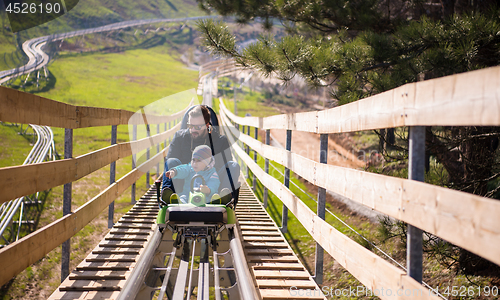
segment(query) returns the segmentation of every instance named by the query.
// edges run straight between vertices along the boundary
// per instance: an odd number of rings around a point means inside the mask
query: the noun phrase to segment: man
[[[182,129],[176,132],[173,138],[165,161],[162,188],[162,199],[167,202],[172,194],[178,189],[182,189],[184,182],[182,180],[167,178],[165,172],[176,166],[189,163],[191,160],[193,150],[198,146],[203,145],[207,145],[213,150],[215,159],[215,166],[221,182],[219,190],[226,188],[233,193],[233,187],[238,190],[239,184],[237,187],[240,170],[239,165],[233,161],[227,137],[221,134],[210,125],[210,111],[205,105],[199,105],[189,111],[188,116],[188,129]],[[232,185],[227,171],[228,169],[231,175]],[[220,194],[221,197],[228,196]]]

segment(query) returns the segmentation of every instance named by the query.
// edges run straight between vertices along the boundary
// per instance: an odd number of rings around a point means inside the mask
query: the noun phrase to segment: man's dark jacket
[[[166,159],[173,158],[179,159],[184,164],[191,162],[192,153],[195,148],[200,145],[204,145],[211,146],[208,134],[204,140],[197,141],[195,140],[191,141],[191,135],[189,129],[181,129],[175,133],[168,152]],[[218,172],[227,162],[232,160],[232,158],[227,137],[219,134],[216,130],[213,130],[211,134],[215,156],[215,167]],[[225,162],[222,156],[223,152],[225,155]]]

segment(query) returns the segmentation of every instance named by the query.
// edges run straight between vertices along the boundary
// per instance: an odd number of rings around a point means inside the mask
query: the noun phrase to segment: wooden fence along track
[[[52,295],[48,299],[52,300],[59,299],[115,299],[119,294],[123,286],[152,235],[156,220],[158,209],[156,198],[156,189],[153,185],[128,213],[124,215],[93,251],[77,267]]]
[[[238,124],[240,128],[247,126],[263,130],[285,129],[291,134],[294,130],[324,134],[388,128],[402,126],[466,126],[500,126],[500,66],[406,85],[390,91],[338,107],[321,111],[279,115],[268,117],[238,117],[233,114],[220,102],[220,113],[225,132],[235,152],[269,191],[275,194],[297,218],[319,245],[372,292],[390,289],[392,293],[412,291],[418,291],[405,298],[440,299],[405,272],[350,239],[327,223],[307,206],[284,185],[261,169],[247,153],[236,143],[233,136],[263,157],[281,164],[298,175],[321,188],[333,191],[364,205],[440,237],[500,265],[500,201],[415,181],[387,176],[315,162],[291,151],[269,146],[236,129],[232,124]],[[391,299],[389,295],[381,295],[382,299]]]
[[[236,214],[248,265],[255,279],[256,286],[263,300],[280,299],[325,299],[324,295],[305,268],[294,253],[279,229],[271,218],[255,195],[250,189],[243,176],[239,181],[244,182],[241,186],[239,200],[236,209]],[[299,289],[302,296],[297,295]]]
[[[180,127],[179,121],[195,99],[183,110],[168,116],[158,116],[121,110],[71,105],[0,86],[0,121],[41,125],[71,129],[100,126],[161,124],[165,123],[164,132],[135,141],[120,143],[74,158],[28,165],[0,168],[0,203],[75,181],[122,158],[133,155],[132,150],[139,151],[155,147],[173,135]],[[163,162],[163,157],[168,149],[166,145],[163,150],[112,184],[79,208],[46,226],[5,247],[0,250],[0,264],[2,268],[0,275],[0,285],[4,284],[24,269],[42,258],[48,253],[77,233],[97,216],[129,187],[134,185],[141,176],[156,165]],[[30,182],[31,184],[22,185],[18,182]],[[167,130],[167,123],[171,124]]]

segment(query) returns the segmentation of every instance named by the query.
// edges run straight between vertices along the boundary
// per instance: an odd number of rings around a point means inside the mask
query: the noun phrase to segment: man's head
[[[188,119],[188,127],[190,131],[192,139],[197,139],[204,138],[207,134],[207,127],[210,121],[210,112],[206,106],[202,105],[198,105],[189,112]]]

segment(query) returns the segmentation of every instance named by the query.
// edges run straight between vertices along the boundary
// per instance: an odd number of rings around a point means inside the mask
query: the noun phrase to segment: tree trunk
[[[392,149],[395,144],[395,130],[394,128],[390,128],[388,129],[387,130],[387,146]]]
[[[380,129],[379,146],[379,152],[381,153],[385,153],[385,148],[386,130],[384,129]]]
[[[488,191],[488,180],[493,174],[493,167],[495,163],[495,154],[496,148],[492,147],[494,141],[499,139],[494,136],[487,137],[495,132],[495,129],[491,127],[461,127],[461,133],[460,137],[464,139],[460,146],[464,168],[463,188],[460,190],[476,195],[485,196]]]
[[[441,2],[443,10],[443,19],[447,19],[453,15],[454,11],[454,0],[441,0]]]

